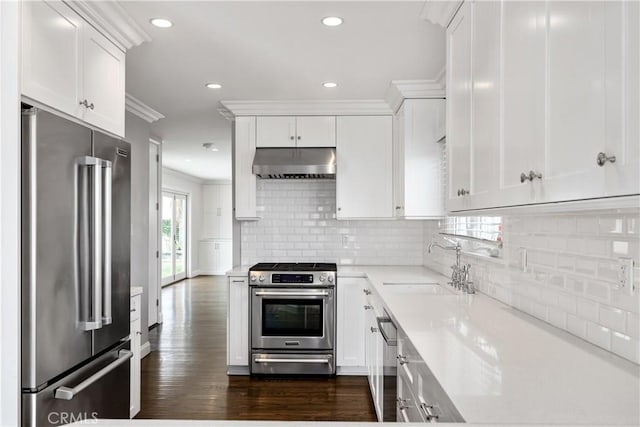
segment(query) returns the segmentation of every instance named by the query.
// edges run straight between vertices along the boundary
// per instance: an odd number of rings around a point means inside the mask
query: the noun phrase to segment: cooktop
[[[258,263],[251,267],[248,271],[290,271],[303,272],[326,271],[337,271],[337,267],[336,263]]]

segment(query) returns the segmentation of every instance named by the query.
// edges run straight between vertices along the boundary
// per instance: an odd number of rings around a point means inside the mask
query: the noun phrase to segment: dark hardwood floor
[[[150,331],[151,354],[142,360],[141,410],[136,418],[153,419],[268,420],[319,421],[375,421],[375,415],[365,377],[305,378],[260,378],[226,375],[226,278],[221,276],[202,276],[165,287],[162,292],[163,324]]]

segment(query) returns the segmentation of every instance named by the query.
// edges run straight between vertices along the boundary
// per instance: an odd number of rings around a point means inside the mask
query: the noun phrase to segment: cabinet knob
[[[364,310],[367,310],[372,309],[372,306],[368,305],[364,305]]]
[[[290,136],[290,140],[294,140],[296,138],[294,136]]]
[[[401,206],[396,206],[395,208],[396,210],[400,210],[404,208]]]
[[[406,356],[399,354],[397,357],[398,363],[401,365],[407,364],[408,362]]]
[[[520,178],[521,183],[523,183],[528,180],[532,181],[535,179],[542,179],[542,175],[541,173],[530,170],[528,174],[524,173],[525,172],[521,173]]]
[[[339,211],[341,211],[341,208],[339,207],[336,209]]]
[[[297,140],[301,140],[301,136],[297,136]]]
[[[366,295],[370,295],[371,293],[371,291],[367,289],[363,289],[363,291]]]
[[[597,165],[601,167],[603,167],[607,162],[614,163],[616,162],[616,156],[608,156],[603,152],[599,152],[597,156]]]
[[[94,105],[92,102],[90,105],[87,99],[83,99],[85,100],[79,102],[79,105],[83,106],[92,110],[94,109]]]
[[[371,333],[376,333],[378,330],[378,328],[372,327],[370,327]]]
[[[469,191],[462,188],[457,191],[457,195],[459,196],[463,196],[469,194]]]

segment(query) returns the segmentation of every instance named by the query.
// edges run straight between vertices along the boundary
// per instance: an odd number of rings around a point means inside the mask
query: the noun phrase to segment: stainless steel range
[[[259,263],[249,269],[251,332],[251,374],[302,374],[335,375],[335,323],[336,301],[335,295],[336,277],[336,264],[324,263]]]

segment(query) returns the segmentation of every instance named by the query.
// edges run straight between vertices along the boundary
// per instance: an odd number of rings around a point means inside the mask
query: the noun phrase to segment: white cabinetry
[[[232,276],[228,276],[228,301],[227,324],[227,362],[229,374],[248,373],[249,333],[249,288],[247,274]]]
[[[130,306],[130,328],[131,350],[133,355],[130,361],[130,418],[132,418],[140,411],[141,381],[141,369],[140,365],[141,353],[141,322],[140,318],[141,300],[141,295],[139,293],[131,297]]]
[[[448,67],[448,111],[447,136],[449,167],[448,210],[453,211],[640,194],[638,121],[640,92],[638,88],[638,53],[640,48],[638,6],[633,2],[503,2],[465,2],[447,29]],[[600,166],[596,160],[599,152],[617,159]]]
[[[204,216],[203,220],[204,224],[203,226],[204,230],[203,235],[205,239],[232,239],[232,191],[231,184],[207,184],[203,186],[203,210]]]
[[[217,275],[223,275],[232,268],[232,239],[211,239],[209,240],[203,240],[199,242],[199,259],[200,273],[202,274]]]
[[[342,116],[337,118],[337,162],[336,193],[337,219],[365,218],[393,218],[393,211],[392,132],[392,116]]]
[[[381,317],[383,313],[382,303],[380,301],[371,289],[371,285],[364,287],[364,293],[367,294],[365,308],[365,327],[364,331],[365,339],[365,357],[367,368],[367,372],[371,395],[377,417],[379,421],[383,420],[384,378],[383,375],[384,353],[384,341],[378,329],[377,317]]]
[[[336,363],[339,374],[362,374],[367,372],[365,360],[365,311],[366,299],[363,291],[368,282],[363,278],[340,278],[339,283],[336,287],[337,299],[337,318]]]
[[[235,123],[234,148],[234,206],[235,218],[238,220],[254,220],[258,219],[256,209],[256,177],[252,172],[252,163],[254,158],[256,146],[256,117],[237,117]]]
[[[333,116],[286,116],[282,117],[276,116],[268,116],[264,117],[257,117],[257,134],[256,147],[334,147],[336,144],[336,118]]]
[[[125,54],[105,37],[62,2],[29,1],[22,3],[22,95],[120,136],[124,136],[125,98]]]
[[[444,120],[445,110],[445,101],[441,99],[406,99],[395,117],[394,127],[395,135],[393,146],[394,174],[394,212],[396,217],[405,218],[422,218],[439,217],[444,214],[442,187],[442,145],[437,142],[442,135],[441,124]]]

